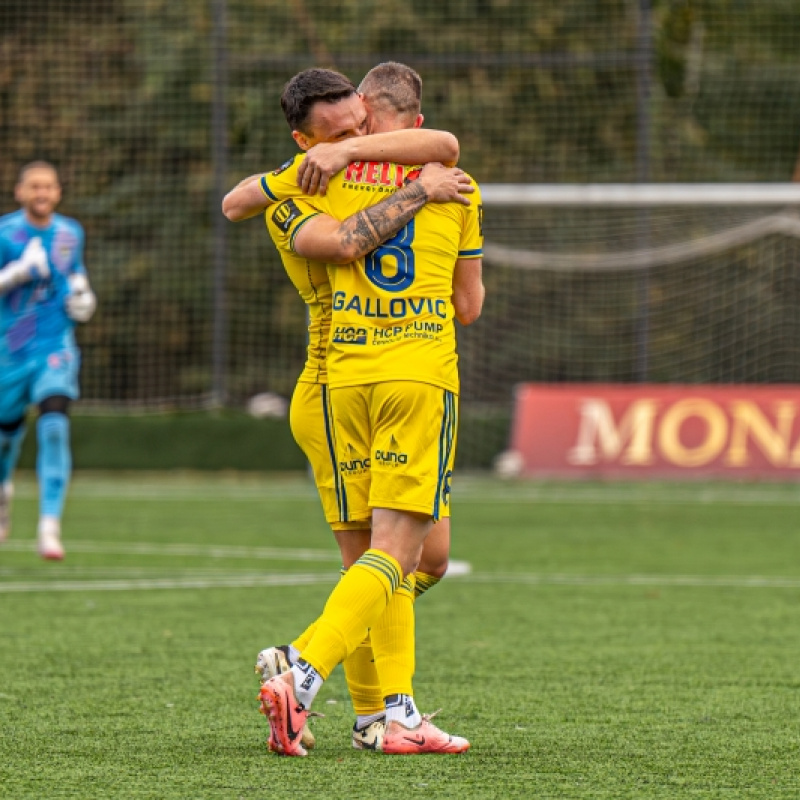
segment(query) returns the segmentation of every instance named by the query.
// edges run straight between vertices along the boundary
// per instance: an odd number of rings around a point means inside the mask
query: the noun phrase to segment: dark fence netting
[[[19,166],[38,158],[57,165],[65,191],[61,211],[78,219],[87,231],[87,264],[100,304],[95,318],[78,333],[83,352],[82,385],[86,406],[156,408],[241,404],[258,392],[290,393],[305,355],[305,310],[283,271],[259,218],[233,225],[219,211],[222,193],[249,174],[275,168],[296,150],[278,104],[282,86],[296,72],[312,65],[337,68],[357,82],[372,65],[390,59],[407,62],[423,75],[426,125],[455,132],[461,144],[461,164],[481,183],[714,182],[790,181],[800,149],[800,4],[781,0],[633,1],[421,0],[393,3],[370,0],[42,0],[3,0],[0,17],[0,213],[15,209],[13,190]],[[521,380],[635,380],[630,332],[640,277],[616,273],[610,295],[598,275],[530,275],[487,264],[487,318],[464,335],[465,401],[508,406],[514,383]],[[785,357],[774,369],[743,366],[742,358],[766,358],[771,335],[753,345],[760,325],[731,327],[711,313],[705,337],[728,351],[683,354],[671,329],[683,320],[675,294],[654,292],[652,315],[668,356],[656,361],[650,378],[665,381],[800,379]],[[737,284],[758,298],[759,320],[787,319],[786,292],[796,285],[796,246],[768,244],[734,257],[716,254],[698,289],[708,293],[689,325],[716,296],[735,309]],[[517,213],[518,229],[508,223],[508,209],[486,206],[487,238],[493,230],[506,246],[527,247],[543,216]],[[705,262],[691,260],[652,282],[684,287]],[[524,321],[497,351],[511,312]],[[780,275],[780,287],[768,291],[769,276]],[[698,340],[689,326],[686,341]]]

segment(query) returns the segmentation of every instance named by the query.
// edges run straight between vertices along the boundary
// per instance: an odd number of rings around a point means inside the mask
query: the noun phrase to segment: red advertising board
[[[555,477],[605,477],[612,478],[713,476],[717,477],[789,479],[800,476],[800,385],[740,386],[548,384],[524,384],[517,387],[510,451],[503,455],[499,465],[506,473]]]

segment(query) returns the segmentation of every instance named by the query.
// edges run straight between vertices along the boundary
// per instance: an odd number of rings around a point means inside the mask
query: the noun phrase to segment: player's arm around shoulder
[[[473,190],[465,173],[457,168],[447,168],[440,164],[430,163],[420,171],[418,177],[393,194],[367,208],[353,214],[341,222],[330,215],[320,214],[301,229],[293,242],[294,250],[303,257],[335,264],[353,264],[396,234],[409,223],[416,213],[428,202],[458,202],[469,205],[468,195]]]
[[[264,213],[269,206],[291,197],[302,195],[297,178],[298,157],[295,156],[273,172],[252,175],[239,182],[234,188],[225,195],[222,202],[222,212],[230,221],[238,222]]]
[[[244,179],[225,195],[222,204],[222,212],[230,221],[237,222],[257,215],[265,210],[269,202],[259,184],[263,174],[259,173]]]
[[[433,129],[411,128],[356,137],[333,143],[319,142],[305,153],[298,170],[298,181],[305,194],[312,195],[316,193],[325,195],[330,179],[353,162],[369,161],[388,162],[404,165],[413,165],[439,161],[446,166],[456,166],[461,149],[458,140],[452,133]]]

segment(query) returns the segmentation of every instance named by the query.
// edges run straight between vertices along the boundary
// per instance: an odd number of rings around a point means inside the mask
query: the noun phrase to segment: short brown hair
[[[54,165],[44,160],[36,160],[23,165],[18,173],[17,184],[19,184],[23,182],[28,172],[38,169],[46,169],[52,171],[58,181],[58,171]]]
[[[369,71],[359,85],[359,91],[363,94],[373,113],[381,114],[388,111],[405,118],[409,124],[420,114],[422,81],[418,73],[410,67],[402,63],[390,61],[379,64]]]
[[[355,86],[346,76],[333,70],[317,68],[311,68],[297,74],[285,85],[281,97],[281,105],[287,121],[291,129],[310,135],[311,131],[307,129],[309,117],[314,106],[321,102],[332,104],[358,93]]]

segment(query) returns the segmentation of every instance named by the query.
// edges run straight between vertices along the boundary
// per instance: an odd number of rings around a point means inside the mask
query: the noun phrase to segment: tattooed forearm
[[[414,181],[387,199],[355,215],[340,225],[342,242],[351,252],[353,259],[360,258],[372,250],[402,229],[427,202],[428,196],[426,189],[419,181]]]

